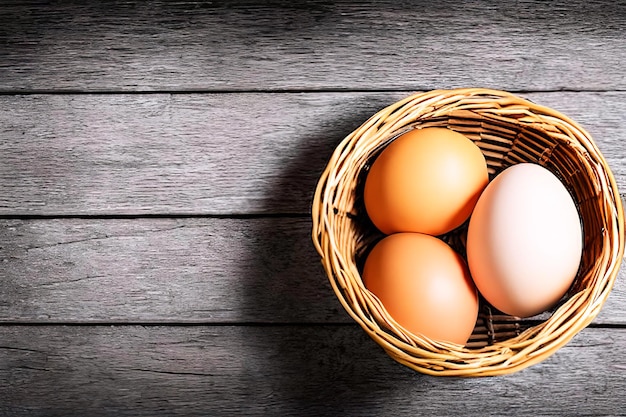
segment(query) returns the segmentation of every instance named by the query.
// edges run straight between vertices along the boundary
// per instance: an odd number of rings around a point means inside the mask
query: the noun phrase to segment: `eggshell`
[[[364,191],[365,204],[368,215],[376,227],[386,234],[398,232],[419,232],[434,235],[443,234],[461,225],[469,216],[480,194],[488,182],[488,172],[484,156],[478,147],[469,139],[461,134],[445,128],[425,128],[412,130],[398,137],[386,147],[374,162],[367,176]]]
[[[478,309],[478,295],[464,260],[444,242],[435,237],[417,233],[398,233],[386,237],[376,245],[367,257],[363,273],[364,283],[369,290],[378,297],[391,317],[405,329],[415,334],[421,334],[436,340],[465,344],[471,335],[477,319]]]
[[[526,317],[538,314],[552,307],[565,294],[575,278],[582,256],[582,226],[576,206],[569,193],[557,177],[545,168],[535,164],[523,163],[508,168],[498,175],[484,191],[477,204],[470,220],[467,238],[467,258],[472,277],[478,289],[488,302],[503,312],[515,316]]]

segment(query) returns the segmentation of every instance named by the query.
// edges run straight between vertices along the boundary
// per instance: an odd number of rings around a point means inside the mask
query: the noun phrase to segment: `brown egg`
[[[363,273],[363,278],[366,288],[378,297],[394,320],[404,328],[415,334],[421,334],[436,340],[453,342],[462,345],[466,343],[470,336],[476,323],[478,311],[478,295],[465,263],[462,258],[445,243],[436,237],[418,233],[398,233],[389,236],[378,242],[367,257]]]
[[[482,191],[489,182],[487,167],[484,156],[478,147],[469,139],[461,134],[445,128],[425,128],[412,130],[398,137],[385,148],[374,162],[367,176],[364,191],[364,199],[367,213],[376,227],[384,233],[389,234],[399,232],[418,232],[433,235],[441,235],[461,225],[470,215]]]

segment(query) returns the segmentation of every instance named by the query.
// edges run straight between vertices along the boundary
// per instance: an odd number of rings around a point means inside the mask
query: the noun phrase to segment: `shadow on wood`
[[[398,368],[400,372],[404,371],[400,365],[394,364],[374,342],[358,329],[360,342],[345,339],[345,326],[354,326],[343,320],[328,328],[327,340],[306,340],[319,333],[310,331],[309,327],[318,323],[303,323],[293,328],[288,339],[275,339],[276,332],[253,332],[254,337],[263,339],[251,342],[250,346],[272,346],[270,369],[257,369],[256,372],[291,376],[278,379],[285,385],[276,387],[280,396],[285,396],[285,403],[291,404],[293,413],[307,411],[325,414],[335,414],[348,404],[362,404],[372,400],[373,389],[380,394],[394,387],[393,383],[378,381],[381,369],[373,369],[365,365],[372,362],[371,356],[381,355],[375,363]],[[263,222],[245,244],[256,254],[249,257],[255,264],[246,269],[253,271],[249,277],[243,277],[246,288],[246,309],[266,310],[267,295],[262,291],[272,291],[275,298],[285,298],[285,306],[309,303],[304,310],[314,310],[316,302],[327,304],[327,300],[317,300],[314,295],[335,298],[318,258],[309,254],[314,251],[310,235],[282,234],[271,227],[273,223]],[[378,100],[364,99],[365,103],[355,103],[353,107],[360,110],[357,114],[342,113],[328,123],[328,128],[315,129],[319,132],[335,132],[326,137],[319,134],[309,137],[303,132],[304,139],[294,139],[294,148],[276,151],[288,153],[290,157],[279,178],[267,196],[268,211],[277,206],[276,202],[288,198],[293,193],[302,195],[302,188],[307,189],[309,198],[306,206],[310,207],[317,180],[335,148],[344,137],[366,120],[378,109],[390,104],[381,96]],[[294,267],[293,263],[312,262],[318,262],[319,274],[315,276],[314,282],[301,281],[303,277],[310,281],[311,274],[287,276],[279,271],[313,270],[315,266],[302,264],[302,268]],[[288,313],[277,308],[277,316],[287,317]],[[294,338],[303,349],[294,349]],[[349,414],[358,413],[358,410],[341,410]],[[261,237],[270,244],[259,245]],[[338,315],[343,308],[337,300]],[[319,349],[312,349],[307,346],[321,345]],[[327,288],[327,292],[320,292],[319,287]],[[363,356],[370,356],[370,360],[364,360]],[[311,183],[311,178],[316,178],[315,183]],[[260,355],[268,357],[266,352]]]

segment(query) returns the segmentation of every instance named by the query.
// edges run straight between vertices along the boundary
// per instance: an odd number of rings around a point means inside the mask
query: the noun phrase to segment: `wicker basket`
[[[512,373],[545,359],[566,343],[597,316],[614,283],[624,252],[624,214],[616,184],[609,167],[588,133],[573,121],[553,110],[533,103],[506,92],[484,89],[456,89],[415,94],[380,111],[342,141],[335,151],[319,181],[312,206],[313,240],[335,293],[349,314],[395,360],[420,372],[436,375],[481,376]],[[363,183],[371,162],[391,140],[414,126],[427,127],[446,127],[464,134],[476,143],[485,155],[491,177],[510,165],[523,162],[539,163],[558,176],[574,197],[583,221],[584,247],[580,270],[569,292],[553,310],[531,320],[523,320],[498,313],[482,300],[478,320],[471,339],[466,346],[434,341],[423,336],[411,334],[392,319],[383,306],[364,286],[360,274],[366,253],[381,236],[368,219],[363,204]],[[459,251],[463,251],[463,231],[458,229],[443,238]]]

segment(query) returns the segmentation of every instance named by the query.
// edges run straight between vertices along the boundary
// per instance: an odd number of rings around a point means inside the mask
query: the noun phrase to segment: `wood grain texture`
[[[311,225],[309,218],[262,218],[258,219],[86,219],[0,220],[0,283],[0,321],[7,323],[25,322],[36,323],[352,323],[337,300],[328,282],[310,238]],[[614,288],[595,324],[626,324],[626,268],[622,267]]]
[[[265,94],[45,95],[0,96],[0,215],[215,214],[309,213],[312,195],[319,176],[337,144],[375,112],[406,96],[410,92],[352,93]],[[558,93],[522,94],[526,98],[561,111],[575,120],[588,130],[607,159],[621,189],[626,189],[626,118],[623,110],[626,92],[592,93]]]
[[[309,219],[278,218],[245,220],[223,219],[53,220],[23,221],[1,221],[0,248],[2,290],[0,294],[0,320],[7,322],[19,321],[38,322],[104,322],[108,323],[143,322],[203,322],[207,323],[240,322],[348,322],[348,317],[334,296],[309,237],[311,228]]]
[[[140,415],[283,416],[336,415],[347,416],[380,415],[478,415],[482,416],[525,415],[542,416],[625,415],[626,397],[618,394],[626,391],[626,329],[586,329],[546,361],[513,375],[480,379],[438,378],[418,374],[394,362],[356,326],[206,327],[59,327],[55,326],[37,327],[5,326],[0,328],[0,385],[0,414],[15,416],[121,416]]]
[[[348,317],[333,294],[310,240],[310,204],[316,181],[337,143],[376,111],[417,90],[477,86],[510,90],[566,113],[589,130],[610,164],[622,193],[626,190],[625,75],[626,3],[606,0],[439,2],[257,1],[164,1],[105,0],[101,2],[12,0],[0,2],[0,416],[144,416],[471,415],[626,415],[626,270],[622,265],[615,287],[597,320],[548,360],[512,376],[479,379],[431,378],[397,365]]]
[[[311,1],[304,4],[283,1],[209,2],[183,1],[172,2],[160,1],[45,2],[31,1],[4,1],[0,6],[0,91],[87,91],[329,89],[422,89],[481,86],[512,90],[545,90],[572,89],[613,90],[626,88],[626,78],[620,68],[626,60],[626,31],[626,4],[613,1],[503,2],[499,1],[465,2],[446,0],[434,2],[377,2]]]

